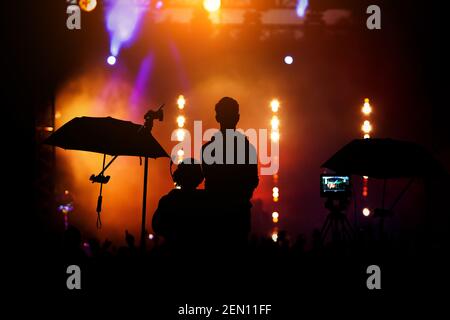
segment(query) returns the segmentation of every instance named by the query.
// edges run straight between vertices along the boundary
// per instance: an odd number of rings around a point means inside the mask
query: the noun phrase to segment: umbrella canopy
[[[170,157],[148,130],[142,129],[141,131],[142,126],[128,121],[124,121],[109,117],[100,118],[92,117],[78,117],[73,119],[54,132],[44,143],[66,149],[87,151],[117,156],[136,156],[153,158],[166,157]]]
[[[321,166],[343,174],[352,174],[382,179],[397,178],[420,177],[434,175],[445,174],[443,167],[420,145],[410,142],[401,141],[390,139],[369,139],[357,139],[350,142],[333,155],[333,156]]]

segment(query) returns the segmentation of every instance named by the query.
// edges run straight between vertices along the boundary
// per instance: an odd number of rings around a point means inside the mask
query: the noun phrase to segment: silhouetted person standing
[[[202,147],[202,167],[205,180],[205,189],[208,194],[213,209],[221,220],[219,232],[231,242],[244,246],[250,231],[250,215],[251,205],[250,201],[254,190],[259,183],[256,150],[250,143],[246,136],[235,130],[240,117],[238,102],[230,97],[224,97],[215,105],[216,120],[220,125],[220,131],[215,134],[210,141]]]

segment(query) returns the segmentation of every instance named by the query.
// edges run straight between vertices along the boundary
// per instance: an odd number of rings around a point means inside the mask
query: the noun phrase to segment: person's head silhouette
[[[184,160],[179,164],[177,168],[173,174],[173,179],[176,184],[183,190],[192,190],[197,188],[199,184],[203,181],[204,177],[202,171],[201,164],[193,158],[189,158]]]
[[[239,106],[238,102],[234,99],[229,97],[223,97],[215,106],[216,116],[216,120],[220,125],[222,131],[229,129],[235,129],[240,117],[239,112]]]

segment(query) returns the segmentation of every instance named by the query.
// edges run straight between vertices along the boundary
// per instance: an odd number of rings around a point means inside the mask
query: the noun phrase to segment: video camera
[[[334,175],[320,174],[320,193],[321,197],[327,198],[338,199],[342,199],[350,197],[351,193],[351,183],[350,176],[346,175]]]

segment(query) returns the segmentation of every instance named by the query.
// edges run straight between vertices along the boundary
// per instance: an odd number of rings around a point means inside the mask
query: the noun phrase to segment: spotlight
[[[370,214],[370,209],[366,208],[365,207],[362,211],[363,215],[366,217],[368,217]]]
[[[107,63],[112,66],[115,65],[115,64],[117,60],[115,56],[111,55],[107,58]]]
[[[148,236],[149,239],[152,240],[154,239],[154,235],[150,233]]]
[[[370,106],[369,100],[370,99],[366,98],[364,104],[362,108],[362,112],[366,115],[369,115],[372,111],[371,104]]]
[[[309,2],[308,0],[298,0],[297,9],[296,7],[296,12],[299,17],[304,17],[308,6]]]
[[[206,11],[211,12],[215,12],[219,10],[221,6],[221,0],[204,0],[203,2],[203,6]]]
[[[273,116],[271,120],[271,125],[273,130],[278,130],[280,122],[278,117],[277,116]]]
[[[180,128],[184,127],[185,121],[185,117],[181,115],[179,117],[178,115],[176,122],[177,120],[178,127]]]
[[[183,95],[179,95],[178,100],[177,98],[177,103],[178,107],[180,110],[184,109],[186,102],[186,101]]]
[[[164,6],[164,5],[163,1],[157,1],[155,5],[155,9],[159,10],[160,9]]]
[[[271,237],[274,242],[277,242],[278,238],[278,233],[275,231],[273,232]]]
[[[370,134],[364,134],[364,139],[369,139],[370,138]]]
[[[176,132],[177,141],[184,141],[185,135],[185,131],[182,129],[178,129]]]
[[[271,140],[274,142],[278,142],[280,138],[280,135],[278,131],[272,131],[271,134]]]
[[[280,103],[278,99],[273,99],[270,104],[272,111],[273,112],[275,113],[278,112],[279,106],[280,108]]]
[[[369,134],[372,130],[372,126],[369,120],[365,120],[362,127],[361,126],[362,131],[366,134]]]
[[[277,219],[279,218],[279,213],[275,211],[272,213],[272,218]]]
[[[285,56],[284,61],[287,65],[291,65],[292,64],[294,60],[292,56],[288,55],[289,56]]]

